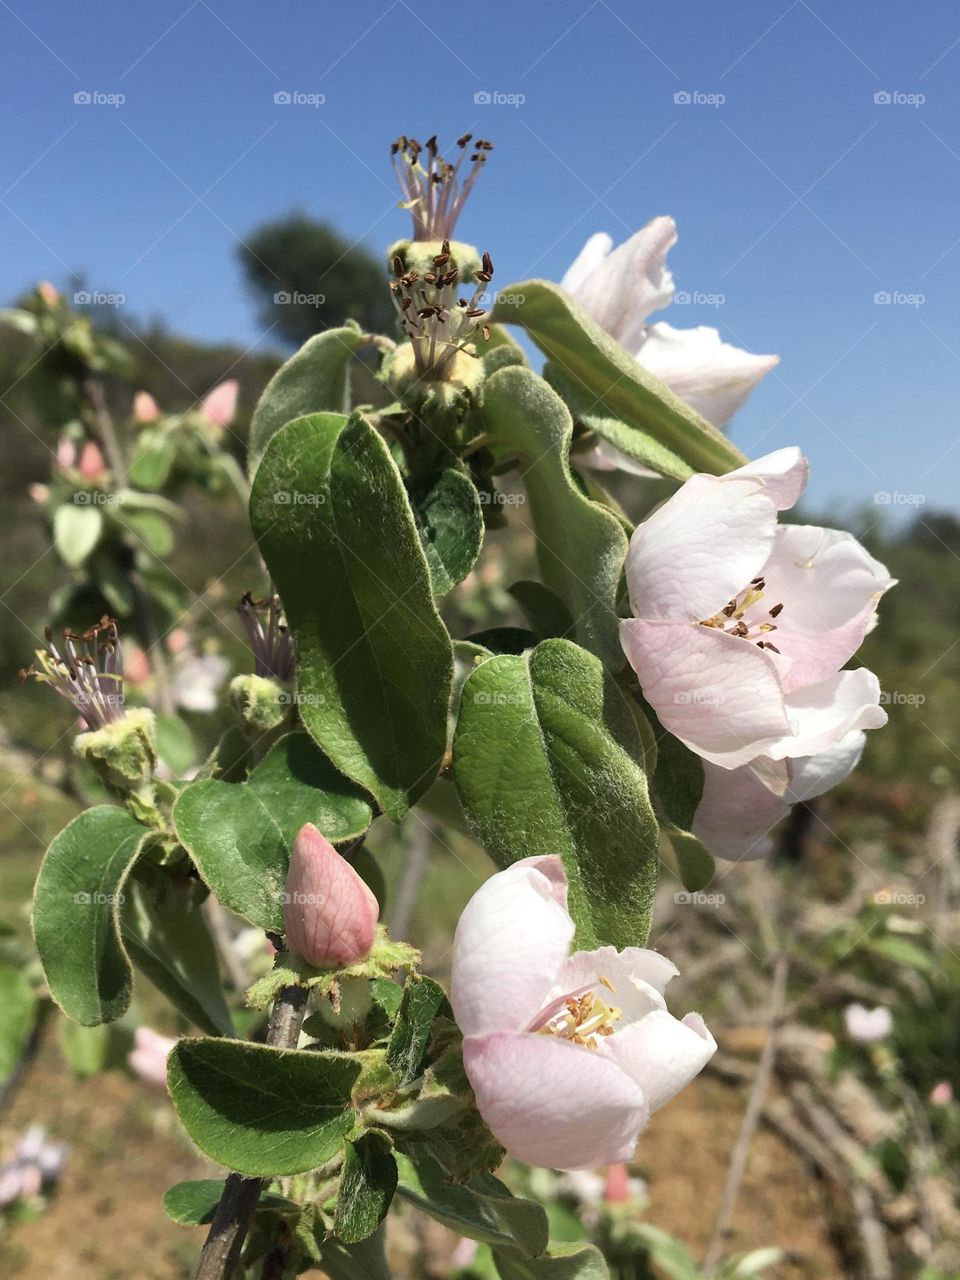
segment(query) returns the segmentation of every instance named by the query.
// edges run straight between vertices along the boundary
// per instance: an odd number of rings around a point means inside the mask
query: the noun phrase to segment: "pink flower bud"
[[[370,953],[380,910],[375,896],[350,865],[313,824],[305,824],[296,836],[286,883],[284,911],[287,944],[311,965],[344,967],[362,960]]]
[[[236,412],[238,393],[238,381],[231,379],[219,384],[211,390],[201,403],[201,413],[213,424],[220,427],[226,427],[233,419]]]
[[[606,1170],[604,1186],[604,1200],[610,1204],[615,1204],[625,1203],[632,1198],[632,1191],[626,1165],[621,1162],[610,1165]]]
[[[62,437],[58,443],[56,454],[58,465],[64,468],[73,467],[76,461],[77,453],[75,444],[69,437]]]
[[[37,289],[37,293],[47,306],[52,307],[58,304],[61,296],[59,291],[50,283],[46,281],[38,282]]]
[[[947,1106],[953,1099],[953,1090],[949,1081],[944,1080],[937,1083],[930,1092],[929,1099],[930,1103],[937,1106]]]
[[[43,505],[48,501],[50,494],[50,489],[48,485],[36,482],[29,485],[27,492],[32,501],[39,505]]]
[[[168,1056],[177,1040],[161,1035],[145,1025],[134,1030],[134,1046],[127,1058],[129,1067],[142,1079],[152,1085],[162,1088],[166,1086],[166,1069]]]
[[[141,390],[134,395],[132,415],[135,422],[142,423],[153,422],[162,415],[155,399],[150,393]]]
[[[105,470],[105,465],[103,455],[98,445],[92,441],[88,441],[83,447],[80,455],[79,466],[79,472],[85,479],[92,480],[99,478]]]

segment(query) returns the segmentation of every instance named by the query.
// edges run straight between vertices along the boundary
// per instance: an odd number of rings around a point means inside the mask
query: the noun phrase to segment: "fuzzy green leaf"
[[[470,572],[481,551],[484,533],[482,512],[476,487],[466,475],[452,468],[446,468],[426,495],[414,504],[423,547],[429,567],[435,597],[445,595]]]
[[[398,1175],[396,1163],[389,1140],[373,1130],[346,1144],[344,1163],[337,1200],[333,1231],[339,1240],[348,1244],[356,1244],[373,1234],[387,1214],[397,1186]]]

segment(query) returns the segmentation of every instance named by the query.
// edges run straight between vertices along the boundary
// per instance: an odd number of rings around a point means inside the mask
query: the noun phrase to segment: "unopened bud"
[[[376,897],[353,868],[313,824],[305,824],[296,836],[286,883],[284,914],[287,945],[313,967],[343,967],[362,962],[369,954],[374,942],[379,911]]]
[[[211,390],[201,403],[201,413],[211,423],[219,427],[227,427],[234,418],[236,413],[238,394],[238,382],[234,379],[229,379],[219,384]]]
[[[156,421],[161,415],[159,407],[155,399],[150,393],[141,390],[134,395],[132,416],[135,422],[144,423]]]
[[[98,445],[93,441],[88,441],[84,445],[80,454],[78,469],[82,477],[89,480],[97,479],[104,473],[105,465],[103,455]]]
[[[236,713],[248,729],[257,734],[263,734],[279,727],[286,719],[291,703],[291,696],[287,689],[275,679],[252,674],[239,674],[232,679],[229,689],[231,703]]]

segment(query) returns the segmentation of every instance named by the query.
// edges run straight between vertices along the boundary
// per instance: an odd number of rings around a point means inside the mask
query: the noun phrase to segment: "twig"
[[[780,1020],[785,1001],[789,963],[786,953],[781,951],[775,963],[771,997],[770,1031],[759,1060],[750,1095],[732,1155],[713,1234],[705,1252],[703,1271],[708,1280],[714,1276],[730,1229],[730,1224],[744,1174],[749,1153],[763,1110],[774,1067]]]
[[[226,970],[230,983],[236,992],[242,993],[249,984],[248,974],[236,951],[227,923],[223,907],[219,900],[211,894],[205,901],[202,909],[217,952]]]
[[[232,1280],[258,1202],[267,1180],[232,1173],[228,1177],[198,1263],[195,1280]],[[305,1013],[308,992],[305,988],[292,986],[283,989],[275,1002],[267,1030],[266,1043],[281,1048],[296,1048]]]

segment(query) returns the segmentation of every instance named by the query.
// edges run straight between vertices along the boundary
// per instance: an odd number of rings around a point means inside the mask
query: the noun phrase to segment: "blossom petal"
[[[482,1117],[509,1154],[528,1164],[564,1170],[588,1169],[631,1158],[639,1135],[650,1114],[642,1088],[609,1057],[550,1035],[498,1033],[463,1040],[464,1064]]]
[[[677,239],[673,218],[661,216],[656,218],[610,253],[610,237],[591,237],[564,278],[562,286],[597,323],[631,353],[639,351],[645,342],[647,331],[645,321],[650,314],[669,304],[674,292],[673,278],[666,266],[666,255]]]
[[[811,756],[798,758],[790,761],[790,781],[786,795],[793,803],[812,799],[827,792],[844,780],[858,765],[866,743],[865,733],[861,730],[853,730],[832,747]]]
[[[549,1000],[589,987],[603,1000],[620,1008],[626,1021],[633,1021],[658,1008],[665,1008],[664,992],[667,984],[679,971],[666,956],[647,948],[627,948],[621,951],[609,945],[589,952],[577,952],[568,959],[547,999]]]
[[[539,857],[523,860],[487,880],[469,901],[459,920],[454,937],[450,998],[458,1026],[466,1037],[493,1031],[522,1031],[545,1004],[566,959],[574,932],[574,924],[566,910],[566,879],[559,857]]]
[[[705,761],[704,766],[704,787],[691,829],[715,856],[731,860],[753,860],[768,855],[773,844],[767,833],[790,811],[791,803],[768,788],[749,765],[732,770],[726,770]]]
[[[776,645],[781,655],[780,666],[785,692],[821,681],[838,671],[857,652],[873,620],[879,599],[895,582],[883,565],[867,552],[857,540],[847,532],[813,526],[792,525],[778,527],[771,556],[762,570],[770,600],[784,605],[777,619]]]
[[[761,378],[780,362],[776,355],[757,355],[723,342],[717,330],[706,326],[681,330],[661,321],[650,326],[637,358],[642,365],[668,385],[675,393],[709,421],[718,426],[725,424],[742,405]]]
[[[584,469],[605,472],[617,471],[645,478],[663,478],[660,473],[636,461],[627,454],[605,440],[600,440],[592,449],[573,455],[572,460]]]
[[[693,623],[712,617],[755,578],[773,550],[776,527],[776,508],[758,478],[730,479],[695,474],[633,531],[626,559],[625,572],[633,611],[638,617],[682,620]]]
[[[656,1010],[613,1035],[602,1039],[598,1051],[609,1057],[642,1086],[649,1109],[653,1113],[672,1099],[698,1074],[716,1051],[718,1045],[698,1013],[689,1013],[680,1021],[664,1010]]]
[[[883,727],[888,717],[879,704],[880,692],[878,678],[865,668],[838,672],[827,680],[795,690],[787,697],[786,706],[792,733],[768,748],[765,753],[776,759],[813,756],[836,745],[852,731]]]
[[[755,477],[764,480],[765,490],[779,510],[789,509],[798,501],[806,486],[809,472],[809,463],[797,446],[790,446],[770,453],[728,473],[727,477]]]
[[[652,705],[663,726],[703,758],[731,770],[766,752],[770,746],[784,740],[790,729],[779,679],[770,656],[754,644],[712,628],[676,623],[630,619],[620,622],[621,643],[648,702]]]

